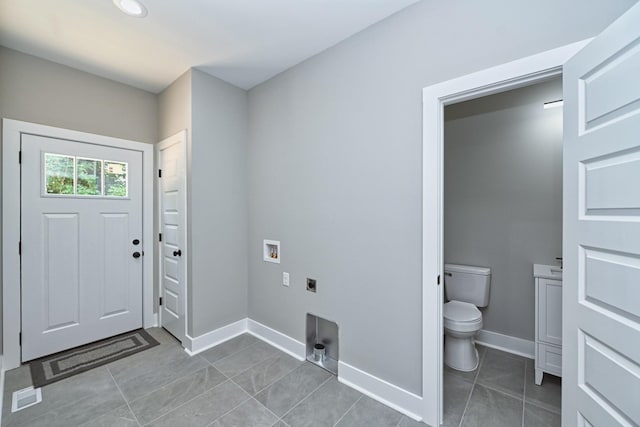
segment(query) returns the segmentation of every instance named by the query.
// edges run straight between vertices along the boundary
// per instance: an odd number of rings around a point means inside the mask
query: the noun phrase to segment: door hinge
[[[162,242],[162,233],[159,233],[159,242]]]
[[[19,250],[18,250],[20,257],[21,255],[21,241],[19,241]]]
[[[21,165],[22,158],[22,154],[21,149],[18,154],[19,165],[20,163]]]
[[[19,336],[19,344],[21,347],[22,343],[22,334],[20,331]]]
[[[161,178],[162,176],[162,170],[160,169],[158,169],[158,177]]]
[[[437,277],[437,285],[440,285],[441,277],[439,274]]]
[[[162,305],[163,300],[161,296],[159,299],[159,306],[163,306]]]

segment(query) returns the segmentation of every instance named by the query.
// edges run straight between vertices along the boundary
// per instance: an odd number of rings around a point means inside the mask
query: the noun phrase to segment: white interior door
[[[142,153],[136,151],[26,134],[21,139],[22,161],[21,242],[22,260],[22,362],[142,327]]]
[[[569,61],[564,66],[564,230],[563,361],[562,424],[566,426],[640,426],[640,5],[636,5]]]
[[[160,263],[161,293],[160,320],[162,326],[183,343],[186,333],[186,249],[186,197],[185,158],[186,132],[182,131],[158,144],[158,159],[160,170],[158,181],[161,236],[160,249]]]

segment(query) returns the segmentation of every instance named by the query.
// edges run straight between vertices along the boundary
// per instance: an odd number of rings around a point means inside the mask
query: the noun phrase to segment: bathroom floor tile
[[[521,399],[517,399],[501,392],[476,384],[474,388],[462,421],[461,427],[484,427],[488,426],[497,427],[509,427],[520,426],[522,423],[522,418],[523,404]]]
[[[457,376],[445,372],[444,375],[443,426],[447,427],[458,427],[463,416],[473,385],[473,384]]]
[[[242,334],[205,351],[199,354],[211,363],[214,363],[240,351],[253,344],[257,343],[259,340],[253,336],[248,334]]]
[[[514,397],[522,399],[524,391],[524,387],[525,359],[492,349],[487,349],[480,371],[477,378],[477,383],[511,395]]]
[[[561,427],[561,415],[528,403],[525,403],[524,414],[524,427]]]
[[[234,377],[233,381],[253,396],[254,395],[282,377],[300,366],[304,363],[284,353],[281,353],[256,365],[248,370]]]
[[[479,372],[486,353],[487,348],[483,346],[477,345],[476,347],[478,351],[479,359],[479,365],[477,369],[473,371],[464,372],[448,367],[445,363],[444,368],[445,372],[459,377],[467,381],[472,383],[476,380],[478,372]]]
[[[221,417],[210,426],[213,427],[236,427],[240,426],[263,427],[272,427],[279,419],[269,411],[262,405],[254,399],[250,399],[230,412]]]
[[[561,386],[562,382],[561,378],[548,374],[544,373],[542,384],[539,386],[535,384],[535,378],[534,361],[530,359],[527,363],[525,386],[525,401],[554,412],[560,413],[561,407]]]

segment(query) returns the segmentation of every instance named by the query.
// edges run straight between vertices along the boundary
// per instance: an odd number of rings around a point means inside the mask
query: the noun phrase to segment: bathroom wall
[[[555,256],[561,256],[562,228],[562,108],[543,110],[543,103],[562,98],[562,81],[558,78],[553,81],[445,107],[444,236],[445,262],[491,267],[492,276],[489,306],[483,310],[483,329],[528,340],[534,340],[534,280],[532,274],[532,263],[555,264]]]
[[[421,395],[422,334],[422,89],[426,86],[593,36],[632,5],[633,1],[584,2],[579,0],[524,2],[501,0],[451,2],[423,0],[249,91],[249,317],[303,342],[305,338],[305,317],[307,312],[338,322],[340,329],[340,360],[414,393]],[[261,248],[263,238],[282,241],[282,264],[263,262]],[[305,277],[317,278],[317,294],[305,291]],[[282,287],[282,271],[290,272],[291,287]]]

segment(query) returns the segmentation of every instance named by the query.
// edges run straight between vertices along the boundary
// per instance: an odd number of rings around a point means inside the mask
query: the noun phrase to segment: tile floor
[[[561,425],[560,415],[561,403],[561,378],[545,374],[542,385],[537,387],[534,382],[533,360],[492,349],[478,346],[481,358],[479,368],[472,372],[461,372],[445,367],[444,378],[444,427],[455,426],[470,427],[481,426],[504,427],[553,427]]]
[[[333,375],[307,362],[301,362],[249,335],[242,335],[193,357],[188,356],[174,339],[160,328],[148,330],[162,345],[93,370],[44,387],[42,403],[11,414],[11,392],[32,385],[29,370],[26,365],[5,373],[2,427],[33,426],[84,426],[135,427],[144,425],[157,426],[276,427],[319,426],[415,427],[424,426],[338,382]],[[481,364],[478,372],[464,373],[445,370],[445,426],[559,426],[559,380],[546,376],[542,387],[533,386],[533,370],[529,361],[493,350],[481,349]]]

